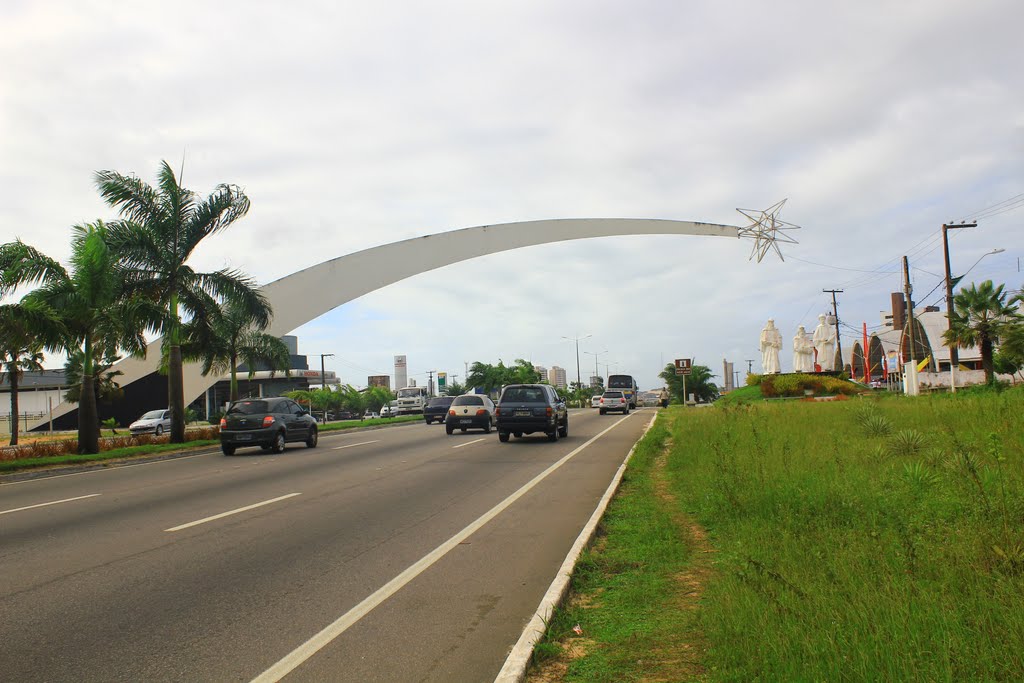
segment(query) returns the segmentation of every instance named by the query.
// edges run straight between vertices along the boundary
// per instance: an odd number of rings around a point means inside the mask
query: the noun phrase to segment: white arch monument
[[[746,227],[663,219],[556,219],[479,226],[414,238],[375,247],[332,259],[269,283],[261,288],[273,309],[274,317],[266,332],[280,337],[331,310],[370,292],[418,274],[477,257],[518,248],[562,241],[611,236],[668,234],[745,238],[755,241],[750,257],[760,261],[771,248],[782,258],[777,242],[796,243],[785,232],[799,227],[778,220],[777,215],[786,199],[763,211],[738,210],[753,222]],[[155,372],[161,356],[160,339],[151,342],[145,359],[127,358],[117,364],[120,385],[125,386]],[[186,363],[184,367],[184,393],[186,406],[221,378],[211,375],[203,377],[198,363]],[[77,405],[64,402],[54,408],[53,419],[77,409]],[[39,426],[43,419],[28,428]]]

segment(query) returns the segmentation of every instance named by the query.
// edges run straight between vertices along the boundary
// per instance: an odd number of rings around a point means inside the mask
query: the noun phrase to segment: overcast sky
[[[788,197],[780,218],[802,226],[784,260],[749,261],[750,243],[723,238],[640,236],[573,241],[488,256],[409,278],[333,310],[293,332],[315,368],[322,352],[344,381],[363,387],[368,374],[392,374],[394,354],[407,354],[410,377],[424,383],[429,369],[463,377],[465,363],[528,360],[577,374],[576,335],[583,379],[599,369],[634,373],[643,389],[659,386],[658,371],[674,358],[691,357],[721,375],[723,358],[759,370],[758,336],[767,318],[774,317],[784,336],[783,371],[792,368],[792,337],[799,323],[811,330],[832,301],[821,289],[844,289],[838,300],[846,349],[863,321],[874,329],[902,281],[898,259],[909,254],[918,302],[942,304],[942,283],[941,223],[980,216],[978,228],[953,232],[951,250],[954,275],[975,265],[967,280],[991,279],[1020,289],[1024,208],[1016,208],[1024,191],[1024,5],[1017,0],[862,2],[649,1],[381,2],[137,2],[4,0],[0,16],[0,241],[20,238],[63,260],[69,253],[70,225],[116,215],[98,198],[92,174],[103,168],[132,173],[153,184],[161,159],[184,171],[184,185],[205,195],[222,181],[242,185],[253,204],[248,216],[200,247],[191,264],[198,269],[240,268],[264,284],[331,258],[401,239],[479,225],[550,218],[667,218],[744,225],[736,207],[761,209]]]

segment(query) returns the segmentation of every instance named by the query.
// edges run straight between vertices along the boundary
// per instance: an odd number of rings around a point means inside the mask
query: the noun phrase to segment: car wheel
[[[285,436],[284,432],[278,432],[274,438],[270,450],[274,453],[282,453],[285,449]]]
[[[425,423],[428,425],[432,424],[433,420],[429,418],[425,418]]]
[[[551,431],[547,433],[548,440],[552,442],[557,442],[559,435],[559,429],[556,425]]]
[[[563,426],[559,428],[559,435],[562,439],[568,436],[568,420],[567,415]]]
[[[156,437],[160,437],[163,433],[163,429],[162,425],[157,425],[156,429],[155,430],[155,435]]]
[[[485,424],[483,429],[485,434],[489,434],[491,431],[492,426],[490,420],[488,420]]]
[[[466,433],[467,429],[467,428],[464,427],[460,428],[460,429],[462,433]]]
[[[229,456],[234,455],[236,450],[236,446],[225,444],[221,444],[221,449],[225,456]]]
[[[516,438],[522,438],[523,435],[522,432],[514,432],[515,439]]]
[[[606,414],[606,410],[603,408],[599,409],[599,415],[604,415]]]
[[[630,411],[630,409],[628,406],[623,410],[624,415],[628,415]]]
[[[510,436],[509,432],[498,431],[498,437],[500,442],[508,442]]]
[[[446,434],[448,435],[452,435],[454,430],[454,428],[450,425],[445,425]]]
[[[318,443],[318,432],[315,427],[311,427],[311,429],[309,437],[305,443],[308,448],[315,448]]]

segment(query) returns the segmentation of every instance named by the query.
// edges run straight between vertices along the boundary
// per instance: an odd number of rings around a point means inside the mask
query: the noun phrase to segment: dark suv
[[[556,441],[560,437],[568,437],[568,413],[565,403],[558,396],[553,387],[543,384],[519,384],[506,386],[501,395],[495,412],[499,441],[507,442],[511,433],[518,438],[526,434],[541,432],[545,433],[550,441]]]
[[[437,421],[444,424],[449,409],[456,397],[451,396],[442,396],[429,399],[423,411],[424,419],[427,425]]]
[[[222,452],[226,455],[233,455],[238,447],[258,446],[274,453],[284,452],[286,442],[302,441],[310,448],[317,446],[318,436],[316,421],[306,410],[290,399],[282,397],[239,400],[230,406],[220,422],[220,436]]]

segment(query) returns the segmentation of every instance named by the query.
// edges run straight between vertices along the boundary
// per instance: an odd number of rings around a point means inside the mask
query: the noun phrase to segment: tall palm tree
[[[131,270],[134,285],[164,307],[164,319],[161,330],[168,353],[168,403],[172,418],[170,442],[180,443],[185,441],[185,412],[183,379],[182,320],[205,316],[215,300],[236,302],[244,309],[256,309],[262,300],[253,280],[239,271],[224,269],[207,273],[196,272],[186,263],[202,240],[225,229],[248,211],[250,203],[243,191],[235,185],[220,184],[206,199],[183,187],[167,162],[162,160],[155,189],[136,177],[107,170],[96,172],[96,182],[101,196],[120,213],[121,219],[110,223],[111,239],[123,264]]]
[[[72,254],[68,268],[20,240],[0,246],[1,296],[18,287],[40,285],[22,299],[22,304],[46,306],[57,312],[65,328],[65,338],[61,345],[68,352],[82,352],[83,366],[79,412],[78,448],[80,453],[97,453],[99,449],[99,425],[93,380],[94,376],[95,348],[119,348],[133,355],[142,355],[146,349],[145,331],[157,329],[161,321],[161,310],[136,295],[107,240],[106,226],[100,222],[73,227]]]
[[[113,402],[122,399],[125,393],[118,383],[116,378],[124,374],[119,370],[114,369],[116,363],[122,358],[112,349],[104,349],[96,345],[93,352],[92,371],[92,384],[97,404],[102,401]],[[70,387],[65,396],[65,400],[74,403],[80,403],[84,353],[80,348],[68,351],[64,368],[66,380]]]
[[[245,309],[239,302],[231,301],[204,312],[209,315],[194,318],[183,326],[182,354],[184,359],[202,361],[202,374],[230,372],[230,402],[238,401],[237,367],[241,363],[248,365],[250,379],[259,363],[266,363],[274,371],[281,370],[287,375],[291,366],[290,350],[281,339],[262,332],[270,322],[271,308],[261,294],[254,309]]]
[[[976,346],[980,349],[982,364],[987,383],[994,382],[994,344],[1005,325],[1017,317],[1012,307],[1007,305],[1004,285],[995,286],[991,280],[987,280],[978,285],[972,284],[967,288],[961,288],[953,297],[953,313],[949,328],[942,336],[946,343],[961,346]]]
[[[19,384],[25,372],[42,370],[43,349],[55,351],[60,349],[64,333],[64,329],[55,311],[44,303],[30,302],[0,305],[0,368],[7,376],[10,385],[11,429],[10,445],[18,445],[19,425],[17,417],[19,410]]]

